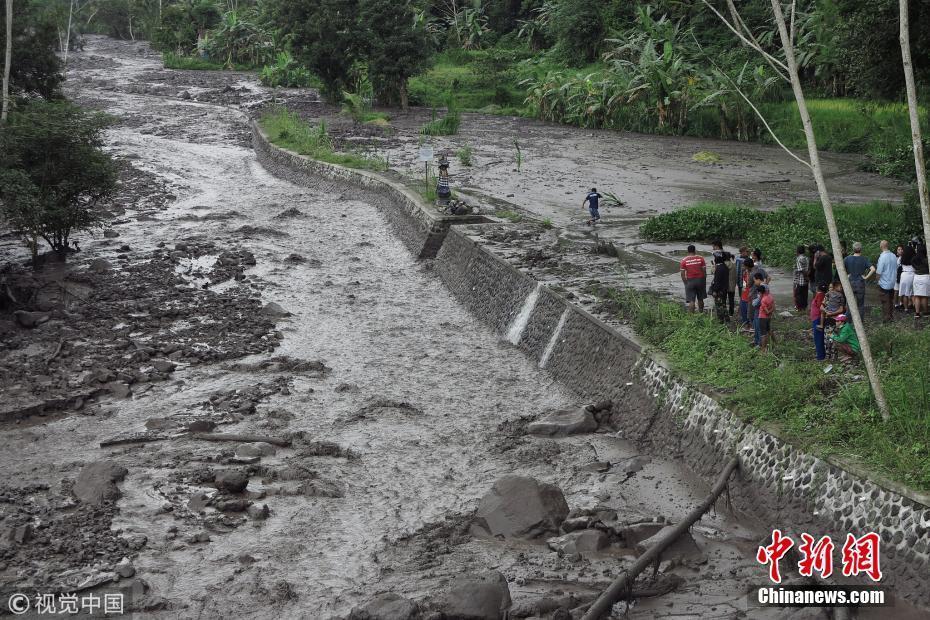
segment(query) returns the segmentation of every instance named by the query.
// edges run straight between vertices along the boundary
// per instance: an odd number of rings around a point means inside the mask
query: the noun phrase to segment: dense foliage
[[[819,203],[801,203],[782,207],[773,211],[760,211],[754,208],[714,203],[703,203],[692,207],[664,214],[651,218],[641,226],[640,232],[645,238],[658,241],[709,242],[719,239],[748,245],[762,250],[767,263],[792,269],[797,245],[815,243],[830,247],[823,211]],[[902,204],[872,203],[860,205],[835,205],[834,211],[841,240],[849,247],[856,241],[862,242],[868,255],[877,257],[879,240],[885,239],[894,244],[906,242],[921,231],[921,222],[918,208],[913,198]]]
[[[99,223],[99,213],[94,209],[97,202],[115,190],[116,170],[110,156],[102,150],[102,130],[106,123],[104,116],[89,113],[67,102],[32,101],[13,112],[0,133],[0,199],[5,217],[13,229],[21,233],[29,244],[35,258],[39,239],[44,239],[52,249],[62,255],[69,250],[71,232],[91,228]]]
[[[50,17],[44,13],[40,4],[33,2],[23,2],[17,4],[12,25],[13,37],[11,75],[11,93],[15,96],[39,96],[49,100],[60,96],[59,90],[62,79],[60,62],[55,52],[58,42],[55,26]],[[5,11],[0,11],[0,50],[5,50],[6,42],[6,34]]]

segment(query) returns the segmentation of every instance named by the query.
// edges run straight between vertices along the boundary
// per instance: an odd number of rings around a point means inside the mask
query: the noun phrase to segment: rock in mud
[[[511,605],[511,598],[508,585],[503,575],[497,571],[490,571],[483,574],[462,576],[453,581],[450,589],[442,599],[441,608],[447,618],[454,618],[458,620],[499,620],[504,618],[507,611]]]
[[[128,398],[132,393],[129,385],[123,382],[117,381],[108,383],[107,388],[114,397],[119,398]]]
[[[561,490],[553,484],[542,483],[532,478],[519,476],[505,476],[497,481],[492,488],[481,500],[476,515],[474,525],[492,535],[510,538],[534,538],[545,535],[554,535],[558,533],[559,527],[570,511]]]
[[[247,475],[243,472],[234,470],[223,471],[217,474],[214,481],[218,489],[231,493],[240,493],[246,489],[249,479]]]
[[[84,466],[74,484],[72,492],[82,502],[95,505],[101,505],[108,501],[115,501],[121,496],[117,483],[123,480],[128,473],[126,468],[111,461],[98,461]]]
[[[178,366],[175,363],[167,360],[155,360],[151,362],[152,365],[158,372],[168,374],[174,372]]]
[[[418,607],[416,602],[405,598],[395,593],[385,593],[375,597],[364,605],[352,609],[347,620],[412,620],[417,617]]]
[[[264,442],[255,442],[253,443],[244,443],[238,446],[236,450],[235,455],[240,458],[244,458],[268,456],[272,456],[276,453],[276,449],[274,445]]]
[[[112,229],[108,229],[104,230],[103,235],[106,238],[115,238],[119,237],[119,233],[116,231]]]
[[[574,434],[587,433],[597,430],[598,426],[593,413],[583,408],[574,408],[554,411],[527,426],[527,432],[531,434],[549,436],[565,436]]]
[[[112,270],[112,266],[107,260],[100,258],[94,258],[89,264],[89,270],[95,273],[106,273]]]
[[[268,317],[276,318],[289,316],[292,314],[275,302],[269,302],[260,309],[261,314]]]
[[[574,531],[562,536],[549,539],[547,543],[550,549],[568,555],[577,553],[583,555],[594,553],[604,548],[609,542],[607,535],[602,530],[592,529],[583,529],[585,530]]]
[[[266,503],[259,506],[256,504],[248,506],[247,513],[250,518],[254,520],[263,520],[267,519],[270,514],[270,510]]]
[[[21,326],[27,328],[34,328],[46,322],[50,319],[50,314],[46,312],[31,312],[22,310],[18,310],[14,312],[15,321]]]
[[[701,556],[701,551],[690,532],[687,531],[680,536],[668,547],[661,553],[661,559],[666,560],[684,560]],[[651,537],[643,540],[636,544],[636,551],[640,554],[644,553],[651,547],[658,543],[671,532],[674,526],[668,525]]]
[[[128,558],[124,557],[115,567],[115,572],[122,578],[129,578],[135,575],[135,569],[132,563]]]

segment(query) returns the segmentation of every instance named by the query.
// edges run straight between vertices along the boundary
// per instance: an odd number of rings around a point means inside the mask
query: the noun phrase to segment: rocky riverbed
[[[410,257],[379,212],[346,191],[331,193],[278,181],[259,167],[248,144],[247,113],[276,99],[314,104],[313,91],[267,92],[249,74],[166,71],[145,44],[95,38],[69,59],[68,96],[116,116],[107,144],[124,166],[120,193],[108,206],[107,231],[81,240],[81,251],[35,274],[23,267],[24,251],[11,235],[0,238],[4,283],[16,301],[0,315],[4,450],[0,455],[0,581],[8,591],[124,591],[130,608],[146,618],[421,618],[574,617],[666,527],[682,518],[708,491],[668,456],[651,456],[616,435],[623,403],[584,403],[466,313],[423,264]],[[636,618],[817,617],[806,610],[749,609],[746,593],[765,578],[754,551],[770,532],[729,513],[722,501],[636,585],[627,613]]]

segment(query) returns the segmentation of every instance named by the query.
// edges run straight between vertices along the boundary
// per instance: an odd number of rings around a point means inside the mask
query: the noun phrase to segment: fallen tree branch
[[[206,441],[223,442],[244,442],[248,443],[259,442],[263,442],[282,447],[288,447],[292,444],[289,440],[272,437],[256,435],[232,434],[208,433],[198,433],[191,435],[192,438]]]
[[[727,487],[728,481],[733,472],[739,467],[739,457],[733,457],[722,471],[709,495],[681,521],[675,525],[671,532],[641,555],[630,569],[626,571],[613,582],[609,588],[602,593],[581,620],[598,620],[610,611],[614,603],[629,595],[633,582],[638,575],[659,559],[662,552],[672,544],[708,511]]]

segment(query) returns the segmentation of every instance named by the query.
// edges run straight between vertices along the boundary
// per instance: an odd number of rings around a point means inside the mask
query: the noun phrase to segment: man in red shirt
[[[680,274],[685,287],[686,300],[689,311],[694,312],[696,300],[699,311],[703,312],[706,295],[706,263],[704,258],[696,254],[695,245],[689,245],[687,249],[688,254],[680,262]]]

